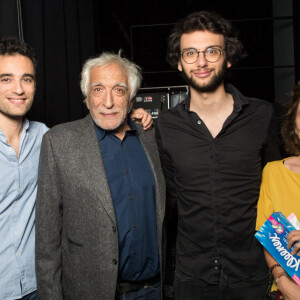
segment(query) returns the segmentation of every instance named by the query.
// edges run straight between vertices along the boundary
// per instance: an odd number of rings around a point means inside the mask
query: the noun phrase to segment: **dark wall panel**
[[[79,87],[79,80],[82,64],[89,57],[104,50],[116,52],[122,48],[126,57],[131,58],[143,68],[143,87],[184,85],[184,83],[178,71],[171,69],[166,62],[167,38],[174,23],[191,12],[204,9],[216,11],[226,18],[231,20],[240,32],[240,37],[243,42],[248,53],[248,57],[238,66],[233,70],[231,80],[244,93],[250,96],[258,97],[273,102],[274,98],[274,60],[272,23],[273,13],[273,0],[231,1],[213,0],[209,1],[195,0],[185,0],[178,2],[167,0],[140,1],[134,0],[123,1],[83,0],[22,0],[22,13],[24,36],[25,41],[34,47],[37,53],[39,63],[37,71],[37,89],[35,101],[29,116],[33,119],[45,122],[49,126],[80,118],[87,113]],[[19,34],[17,7],[17,0],[0,0],[0,37]],[[294,20],[295,68],[296,80],[299,80],[299,66],[300,58],[299,39],[300,33],[299,22],[300,6],[299,1],[293,0]]]

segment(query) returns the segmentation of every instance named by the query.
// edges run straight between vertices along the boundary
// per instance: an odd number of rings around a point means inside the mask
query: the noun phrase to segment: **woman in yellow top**
[[[273,212],[281,212],[287,217],[293,212],[300,221],[300,104],[300,81],[294,90],[292,102],[282,126],[282,135],[286,150],[292,156],[279,161],[270,162],[265,167],[263,171],[261,189],[258,204],[256,231],[260,228]],[[274,258],[265,249],[265,258],[279,290],[283,295],[285,300],[300,300],[300,287],[295,284],[284,271]],[[300,230],[294,230],[288,236],[288,248],[291,248],[294,243],[300,241]],[[292,254],[296,254],[300,256],[300,243],[298,243],[293,250]]]

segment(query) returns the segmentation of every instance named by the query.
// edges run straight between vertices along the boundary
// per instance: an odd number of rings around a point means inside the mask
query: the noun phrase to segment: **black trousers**
[[[174,299],[177,300],[261,300],[266,299],[266,293],[268,286],[268,278],[260,282],[248,280],[243,282],[239,282],[228,286],[224,279],[221,272],[219,279],[219,284],[209,284],[202,280],[188,276],[177,271],[175,274],[174,291]]]

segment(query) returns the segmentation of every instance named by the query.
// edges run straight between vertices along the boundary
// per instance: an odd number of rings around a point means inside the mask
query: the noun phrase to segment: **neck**
[[[7,117],[0,114],[0,127],[1,129],[4,133],[8,141],[12,139],[20,138],[23,126],[23,119],[22,117],[14,119],[10,118]]]
[[[127,130],[130,130],[130,127],[128,123],[128,118],[126,118],[126,119],[119,128],[117,128],[114,132],[115,136],[119,138],[122,141],[125,136],[125,134]]]
[[[6,137],[6,142],[14,148],[17,158],[18,156],[20,140],[20,139],[23,127],[23,118],[19,118],[15,119],[8,118],[0,114],[0,127],[1,129],[4,133]]]
[[[223,110],[224,108],[225,107],[229,105],[233,105],[233,101],[232,96],[225,91],[224,83],[215,90],[210,92],[200,92],[191,87],[190,90],[191,95],[190,100],[190,110],[195,111],[201,110],[202,111],[213,112]]]

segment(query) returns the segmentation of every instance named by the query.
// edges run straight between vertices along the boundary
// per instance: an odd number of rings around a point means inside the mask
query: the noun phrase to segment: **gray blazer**
[[[50,299],[48,300],[67,299],[73,300],[80,299],[114,299],[118,272],[118,236],[116,219],[112,200],[92,119],[89,115],[83,119],[56,126],[44,135],[41,151],[36,212],[36,268],[39,300]],[[141,126],[137,125],[140,140],[150,163],[156,182],[156,209],[157,231],[159,250],[162,265],[162,231],[165,206],[165,185],[154,137],[154,131],[144,131]]]

